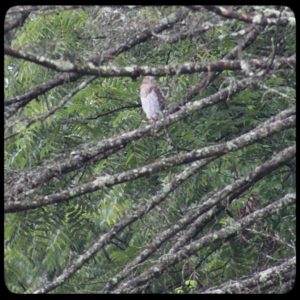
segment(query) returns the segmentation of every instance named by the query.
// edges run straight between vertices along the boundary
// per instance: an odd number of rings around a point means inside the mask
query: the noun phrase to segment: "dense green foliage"
[[[185,165],[168,167],[168,169],[64,201],[34,209],[5,215],[5,281],[9,290],[15,293],[31,292],[60,275],[76,256],[84,252],[97,237],[105,233],[114,225],[147,200],[184,169]],[[6,133],[21,132],[5,141],[5,168],[13,173],[45,165],[49,160],[59,158],[62,153],[69,153],[78,146],[116,136],[147,124],[145,117],[139,105],[140,78],[120,77],[99,77],[72,97],[63,107],[50,116],[25,128],[27,119],[44,114],[53,107],[60,104],[63,98],[88,77],[84,76],[76,81],[57,86],[31,101],[14,115],[16,122]],[[52,293],[96,293],[159,234],[182,217],[185,212],[197,205],[204,195],[220,189],[253,170],[277,152],[293,144],[296,131],[292,128],[277,133],[254,144],[222,156],[207,165],[188,179],[156,209],[124,229],[111,243],[103,248],[62,285],[54,289]],[[131,37],[133,32],[152,26],[177,9],[176,7],[155,7],[122,8],[112,17],[104,7],[86,7],[82,8],[59,10],[53,14],[32,12],[25,23],[4,41],[13,48],[52,59],[69,60],[80,65],[86,63],[95,52],[112,48]],[[252,232],[244,232],[200,250],[193,256],[168,268],[162,275],[145,286],[144,292],[159,293],[189,293],[197,288],[214,286],[252,273],[264,267],[273,265],[293,255],[293,249],[285,245],[295,243],[295,206],[289,206],[260,221],[250,228],[280,238],[285,244]],[[293,68],[275,72],[258,86],[249,87],[226,101],[195,112],[169,126],[169,133],[182,152],[227,141],[251,130],[270,117],[292,106],[295,98],[295,76]],[[231,33],[247,27],[247,24],[234,20],[211,29],[201,35],[169,43],[160,38],[152,38],[115,57],[111,65],[122,66],[134,64],[155,66],[189,61],[212,62],[219,60],[237,44]],[[102,174],[113,174],[145,165],[176,153],[165,140],[161,130],[156,134],[128,143],[125,148],[101,160],[44,183],[35,193],[46,195],[88,182]],[[295,190],[295,161],[291,161],[262,179],[227,207],[236,219],[239,210],[255,191],[258,195],[258,203],[261,208]],[[6,100],[25,93],[55,76],[58,72],[26,60],[5,55],[5,94]],[[295,27],[274,25],[263,30],[254,43],[242,52],[245,59],[271,57],[273,45],[284,39],[284,44],[277,45],[276,52],[277,57],[287,57],[295,53]],[[207,76],[206,72],[181,75],[168,75],[157,78],[170,107],[183,100],[188,90]],[[195,101],[213,94],[230,83],[243,78],[242,72],[228,70],[223,72],[204,90],[191,100]],[[232,221],[232,217],[224,210],[212,219],[194,239],[222,228]],[[135,271],[139,274],[146,270],[176,242],[176,236],[165,243]],[[210,13],[190,12],[190,27],[209,21]],[[175,27],[163,35],[174,35],[179,29]],[[104,34],[108,39],[96,38]],[[250,7],[244,7],[245,12],[250,11]]]

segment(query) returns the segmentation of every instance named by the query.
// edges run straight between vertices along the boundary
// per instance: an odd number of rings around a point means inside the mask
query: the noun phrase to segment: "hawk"
[[[141,100],[142,108],[147,118],[151,121],[155,121],[163,117],[163,111],[165,108],[165,99],[161,92],[161,91],[155,80],[153,76],[145,76],[142,82],[140,89],[140,96]]]
[[[154,122],[164,117],[164,113],[163,111],[165,108],[165,99],[162,93],[153,76],[144,76],[140,89],[140,96],[141,100],[142,108],[147,117],[150,122]],[[178,149],[176,145],[170,137],[166,127],[164,127],[164,131],[168,144],[178,153]]]

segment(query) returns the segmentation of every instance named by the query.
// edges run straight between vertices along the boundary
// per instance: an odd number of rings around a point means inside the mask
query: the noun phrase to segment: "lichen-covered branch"
[[[56,293],[60,292],[123,293],[267,293],[288,291],[295,281],[295,230],[295,143],[296,112],[295,103],[295,15],[288,6],[134,6],[18,6],[8,9],[4,21],[5,87],[4,113],[5,127],[4,210],[5,216],[5,265],[8,289],[15,293]],[[147,122],[140,105],[141,78],[148,75],[158,77],[166,104],[157,120]],[[149,95],[149,110],[159,107],[155,92]],[[43,266],[35,264],[43,257]],[[25,269],[33,276],[24,276]]]
[[[217,287],[212,287],[208,289],[197,291],[197,293],[212,294],[222,294],[226,293],[233,294],[238,294],[259,293],[263,292],[268,288],[276,286],[280,288],[286,282],[290,282],[290,287],[292,287],[295,281],[296,271],[296,257],[291,257],[282,263],[273,267],[262,270],[247,278],[243,279],[243,278],[236,280],[231,280]],[[281,290],[282,293],[286,292]]]
[[[70,74],[62,74],[34,88],[23,95],[13,97],[5,101],[5,106],[9,106],[15,104],[12,109],[5,109],[5,118],[9,118],[21,107],[25,106],[29,101],[46,92],[53,88],[63,84],[67,82],[72,82],[78,79],[84,75],[71,72]],[[151,30],[147,29],[147,30],[139,34],[132,36],[131,39],[124,44],[120,45],[114,49],[110,49],[107,53],[102,54],[101,58],[98,54],[91,60],[98,64],[96,65],[102,64],[117,57],[120,54],[129,50],[135,46],[144,42],[151,38],[152,35]],[[162,20],[160,24],[155,27],[152,31],[158,33],[172,26],[182,19],[187,16],[188,11],[187,9],[183,9],[174,13]],[[71,9],[80,8],[72,6]],[[207,29],[206,28],[200,28],[203,30]]]
[[[13,7],[7,12],[4,24],[4,33],[6,34],[13,29],[20,27],[23,25],[30,13],[39,9],[39,7],[26,5],[28,6],[17,6]]]
[[[180,103],[172,106],[168,111],[172,113],[178,111],[179,107],[183,105],[184,105],[192,99],[197,95],[216,79],[220,73],[221,72],[209,72],[201,81],[190,89]],[[222,58],[227,60],[236,58],[238,54],[238,52],[245,49],[251,45],[259,35],[262,32],[263,26],[256,25],[252,25],[252,26],[249,30],[249,32],[245,37],[244,39],[240,41],[240,44],[236,46]]]
[[[209,22],[205,24],[200,25],[202,27],[192,28],[192,30],[176,33],[178,34],[170,35],[169,33],[164,35],[162,34],[158,34],[153,31],[151,33],[153,36],[168,43],[174,43],[183,40],[187,38],[193,38],[198,36],[206,32],[211,29],[215,29],[218,27],[222,27],[224,26],[224,22],[218,24],[214,24]]]
[[[107,175],[99,177],[91,182],[75,187],[69,188],[60,192],[44,196],[34,195],[34,190],[27,191],[18,197],[12,192],[6,195],[5,212],[11,212],[25,210],[39,207],[67,200],[84,194],[89,193],[124,182],[130,181],[143,176],[166,169],[173,166],[183,164],[197,160],[214,156],[237,150],[252,144],[261,139],[288,128],[295,126],[295,116],[291,116],[285,119],[279,120],[261,127],[254,129],[247,133],[227,142],[194,150],[184,154],[180,154],[166,158],[138,168],[113,175]],[[24,200],[29,197],[30,197],[30,200]]]
[[[13,127],[19,122],[23,122],[24,127],[21,129],[5,136],[5,140],[13,137],[23,132],[32,125],[36,123],[36,122],[43,121],[52,115],[58,110],[64,107],[72,98],[72,97],[85,88],[93,81],[97,78],[94,76],[92,76],[78,85],[78,86],[69,92],[61,101],[61,102],[53,107],[44,114],[42,115],[37,115],[31,118],[25,119],[20,119],[14,122],[7,122],[6,127],[7,130],[9,130]]]
[[[168,195],[182,184],[187,179],[204,166],[215,158],[211,158],[193,163],[189,166],[181,173],[175,176],[173,180],[165,185],[158,194],[154,196],[138,207],[136,211],[124,218],[115,225],[105,234],[100,236],[83,254],[78,256],[71,265],[66,268],[63,273],[51,282],[46,284],[42,287],[34,291],[34,293],[46,293],[61,285],[86,263],[95,253],[111,242],[115,235],[137,220],[142,217],[167,198]],[[194,220],[197,215],[228,196],[228,192],[236,189],[244,184],[252,184],[278,167],[295,155],[295,147],[290,147],[275,155],[271,159],[255,169],[255,171],[235,182],[232,186],[228,186],[214,195],[209,197],[200,207],[196,208],[188,213],[175,225],[158,237],[152,248],[146,249],[140,255],[137,259],[142,261],[152,253],[167,239],[175,234]],[[112,279],[108,285],[110,288],[119,282],[122,278],[126,276],[125,268],[125,275],[122,273],[117,277]]]
[[[159,24],[152,29],[147,29],[141,32],[138,32],[125,42],[117,46],[113,49],[109,49],[109,50],[103,53],[95,55],[91,60],[93,62],[97,65],[103,64],[105,62],[109,59],[113,58],[130,49],[131,49],[137,45],[145,42],[151,38],[153,33],[159,33],[173,26],[178,22],[182,20],[188,16],[188,9],[182,8],[161,20]]]
[[[253,23],[261,25],[274,25],[274,24],[282,26],[290,25],[294,26],[295,24],[295,18],[293,17],[286,17],[276,18],[266,17],[261,14],[251,15],[234,11],[233,11],[222,6],[206,5],[202,6],[190,6],[189,8],[193,10],[201,10],[202,8],[203,7],[212,12],[221,16],[225,18],[235,19],[241,21],[249,23]]]
[[[43,92],[56,86],[56,84],[60,84],[64,83],[63,78],[70,82],[75,81],[82,76],[75,73],[67,74],[69,73],[60,75],[56,78],[36,88],[22,96],[18,96],[5,101],[5,105],[10,105],[14,103],[23,102],[17,107],[23,107],[28,101],[35,97],[39,95],[39,92],[43,93]],[[239,47],[243,50],[253,43],[256,38],[262,31],[263,26],[253,25],[249,30],[244,40],[240,43]],[[208,30],[215,27],[215,25],[207,24],[202,27],[192,31],[193,32],[182,33],[175,36],[170,39],[168,35],[167,42],[174,42],[178,39],[181,39],[188,36],[195,36]],[[180,107],[187,102],[196,95],[203,86],[203,82],[199,82],[201,83],[196,86],[189,92],[185,98],[185,101],[180,102]],[[233,59],[237,55],[238,51],[238,46],[235,46],[229,53],[224,56],[224,59]],[[208,77],[204,80],[207,85],[208,78],[210,82],[216,78],[218,73],[210,73]],[[178,105],[168,110],[170,112],[174,112],[179,109]],[[157,28],[155,32],[160,32]],[[135,44],[137,41],[135,39]],[[102,114],[106,115],[107,113]]]
[[[71,266],[67,267],[63,273],[50,283],[35,291],[35,293],[45,293],[50,291],[56,287],[62,284],[88,261],[94,254],[111,241],[113,237],[129,225],[150,211],[156,206],[166,199],[170,192],[174,190],[183,182],[198,170],[214,158],[213,158],[195,162],[186,168],[183,172],[175,176],[175,178],[172,182],[161,189],[161,192],[151,198],[146,205],[142,204],[137,210],[113,226],[109,232],[99,237],[90,248],[85,251]],[[240,184],[257,180],[277,168],[283,163],[294,155],[295,155],[295,147],[291,147],[273,156],[271,159],[255,169],[256,170],[240,180]],[[194,216],[186,214],[185,220],[180,220],[177,225],[172,227],[173,232],[169,233],[164,232],[157,239],[153,246],[154,249],[150,250],[145,249],[146,253],[142,252],[138,259],[143,260],[143,258],[147,258],[156,248],[168,238],[172,236],[192,220],[196,218]],[[113,279],[108,285],[110,288],[122,278],[122,272],[119,277]],[[226,197],[225,191],[232,191],[233,187],[227,187],[218,193],[218,194]],[[200,213],[196,207],[190,214],[195,212]],[[234,188],[238,187],[236,182]],[[214,204],[216,203],[214,199]],[[211,206],[208,202],[207,204]]]
[[[187,62],[179,64],[171,64],[163,66],[146,66],[132,65],[124,67],[118,66],[97,66],[91,62],[84,65],[78,65],[66,60],[55,60],[42,56],[26,53],[21,50],[15,50],[5,45],[4,53],[11,56],[24,59],[41,65],[59,72],[74,72],[83,75],[93,75],[101,77],[134,77],[146,75],[160,76],[167,75],[171,75],[188,74],[204,72],[218,72],[226,70],[244,70],[261,68],[265,68],[269,66],[267,58],[263,58],[248,60],[225,60],[212,63]],[[281,68],[292,68],[295,64],[295,54],[287,58],[282,57],[274,60],[272,68],[280,69]]]
[[[106,156],[107,152],[113,153],[122,148],[128,143],[151,134],[154,134],[168,125],[185,117],[194,112],[226,100],[230,97],[246,88],[256,82],[255,79],[246,79],[238,82],[232,86],[227,87],[212,95],[203,99],[193,102],[181,107],[180,110],[151,125],[148,125],[142,128],[136,129],[111,138],[105,139],[97,143],[92,143],[81,146],[73,150],[70,154],[62,155],[61,159],[54,160],[32,170],[18,173],[12,181],[13,185],[9,187],[10,192],[16,196],[18,194],[24,191],[38,186],[49,180],[55,176],[59,177],[69,172],[80,168],[85,165],[93,159],[97,158],[99,160]]]
[[[216,205],[225,202],[229,203],[235,199],[247,189],[254,185],[255,183],[275,170],[295,156],[296,150],[296,146],[291,146],[278,153],[274,154],[270,159],[259,166],[256,167],[255,170],[244,176],[235,180],[233,183],[214,193],[204,196],[199,202],[200,204],[189,211],[180,219],[174,224],[162,232],[133,260],[120,272],[108,281],[102,292],[113,292],[113,288],[117,287],[121,281],[134,272],[138,265],[144,261],[159,248],[164,243],[181,231],[187,228],[187,232],[180,237],[170,251],[173,252],[177,252],[194,234],[196,230],[199,230],[199,224],[194,224],[195,220],[204,214],[205,214],[201,221],[201,225],[214,217],[216,213],[222,209],[222,207]]]
[[[121,284],[121,286],[113,292],[118,293],[128,293],[137,292],[138,287],[144,284],[153,278],[159,276],[169,267],[177,263],[177,262],[185,260],[196,253],[200,249],[220,240],[224,240],[229,237],[235,234],[246,227],[252,225],[256,220],[267,216],[282,208],[286,207],[295,203],[296,198],[296,194],[287,194],[279,200],[275,201],[267,206],[248,215],[238,221],[234,222],[218,231],[206,235],[197,240],[194,241],[183,247],[182,249],[175,253],[168,253],[160,257],[157,263],[152,266],[146,271],[130,280]]]
[[[14,105],[14,112],[21,107],[25,106],[29,101],[45,93],[53,88],[63,84],[66,83],[76,81],[79,77],[79,75],[75,73],[63,73],[65,74],[60,74],[58,75],[46,82],[42,83],[24,94],[19,96],[15,96],[11,98],[4,101],[4,106],[10,106]],[[10,117],[11,113],[7,116],[5,117]],[[5,113],[6,114],[7,113],[7,109],[6,108]]]
[[[128,215],[111,228],[108,232],[102,235],[82,254],[78,256],[76,260],[73,261],[72,265],[68,266],[61,275],[54,279],[52,282],[48,283],[39,289],[35,290],[34,293],[46,293],[52,290],[58,286],[62,284],[69,278],[87,262],[96,253],[106,245],[110,243],[115,236],[125,228],[143,216],[148,213],[155,207],[162,202],[166,200],[167,196],[178,187],[187,179],[195,173],[199,169],[207,164],[215,158],[210,158],[201,161],[192,163],[191,165],[184,169],[181,173],[177,174],[173,180],[165,185],[158,194],[154,196],[138,207],[137,210]]]

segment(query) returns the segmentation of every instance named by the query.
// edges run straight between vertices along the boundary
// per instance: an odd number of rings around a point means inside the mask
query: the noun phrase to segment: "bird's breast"
[[[148,119],[155,120],[159,119],[162,115],[162,109],[161,109],[159,101],[156,94],[153,92],[147,93],[149,94],[143,93],[141,91],[141,102],[143,110],[145,113]]]

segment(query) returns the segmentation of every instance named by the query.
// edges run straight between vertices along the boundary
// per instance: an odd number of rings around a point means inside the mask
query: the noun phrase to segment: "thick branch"
[[[4,26],[4,32],[5,34],[11,30],[22,26],[29,15],[32,11],[35,11],[39,9],[39,7],[33,6],[18,6],[11,8],[7,13]],[[17,16],[12,14],[20,14]]]
[[[166,184],[157,195],[146,201],[146,206],[144,203],[136,210],[113,226],[107,233],[101,236],[81,255],[69,267],[65,268],[64,272],[50,283],[35,291],[35,293],[47,293],[63,283],[69,278],[78,270],[96,253],[106,245],[110,243],[114,236],[120,232],[129,225],[142,217],[167,198],[167,196],[198,170],[215,158],[210,158],[202,161],[194,162],[181,173],[175,176],[175,177],[171,182]],[[272,157],[272,159],[256,169],[256,173],[246,177],[253,178],[263,176],[262,172],[268,173],[275,169],[292,156],[295,155],[295,146],[293,151],[290,149],[283,151]],[[181,226],[181,220],[178,225]],[[190,216],[187,216],[188,221]],[[224,189],[228,190],[230,188]]]
[[[129,181],[151,173],[163,170],[173,166],[183,164],[197,160],[214,156],[237,150],[254,143],[261,139],[288,128],[295,126],[295,116],[293,116],[280,120],[252,130],[230,141],[216,145],[206,147],[188,152],[184,154],[175,155],[132,170],[113,175],[101,176],[93,181],[77,187],[67,189],[58,193],[45,196],[32,196],[35,190],[30,190],[26,192],[18,199],[14,193],[7,194],[5,206],[5,212],[11,212],[25,210],[39,207],[67,200],[84,194],[93,192],[103,188],[115,185],[120,183]],[[24,198],[28,198],[29,195],[30,200],[24,200]]]
[[[192,113],[225,100],[249,86],[256,81],[253,79],[247,79],[239,82],[234,85],[221,90],[213,95],[181,107],[179,111],[164,118],[164,120],[159,121],[152,125],[130,131],[119,136],[103,140],[97,143],[92,143],[81,146],[69,154],[64,156],[61,160],[50,161],[46,164],[33,170],[21,173],[18,174],[12,182],[14,183],[14,187],[10,187],[11,192],[16,195],[21,192],[40,185],[48,181],[55,176],[59,177],[66,173],[74,170],[80,168],[92,159],[98,156],[99,160],[109,151],[113,152],[124,147],[128,143],[132,141],[137,140],[147,135],[154,134],[165,127],[165,126],[183,118]]]
[[[74,95],[75,95],[87,86],[94,80],[97,78],[94,76],[92,76],[78,85],[77,87],[72,90],[63,98],[61,102],[53,107],[44,114],[42,115],[37,115],[29,119],[21,119],[11,123],[6,124],[6,129],[9,129],[15,126],[18,122],[23,122],[24,128],[14,132],[11,134],[7,136],[5,136],[5,140],[13,137],[23,132],[33,124],[39,121],[43,121],[53,114],[58,110],[64,107],[67,103],[67,102],[71,100]]]
[[[122,284],[121,287],[113,292],[117,293],[128,293],[133,291],[140,286],[151,280],[152,278],[160,276],[167,268],[194,255],[198,250],[220,240],[224,240],[248,226],[252,225],[257,219],[260,219],[269,215],[280,209],[295,203],[296,198],[295,194],[287,194],[281,199],[274,202],[262,209],[256,211],[220,230],[207,235],[195,241],[190,243],[179,251],[173,254],[168,253],[162,256],[158,261],[159,262],[155,264],[146,271],[134,278]]]
[[[106,62],[124,52],[129,50],[135,46],[146,41],[152,37],[152,33],[154,32],[158,33],[170,27],[175,24],[186,16],[188,11],[184,9],[172,14],[161,21],[161,23],[155,27],[152,31],[148,29],[145,31],[132,37],[132,39],[124,44],[120,45],[116,48],[111,50],[107,53],[104,54],[101,61],[99,56],[93,58],[93,61],[97,62],[97,64]],[[23,107],[25,105],[31,100],[53,88],[62,84],[66,82],[70,82],[75,81],[80,78],[83,74],[71,73],[67,75],[63,74],[47,82],[42,84],[23,95],[14,97],[5,101],[5,106],[6,106],[21,102],[5,117],[10,117],[19,107]],[[69,8],[77,8],[73,6]]]
[[[160,247],[164,243],[180,231],[187,228],[192,231],[190,224],[194,222],[200,216],[207,212],[210,220],[214,217],[216,212],[222,208],[219,205],[215,211],[210,210],[223,201],[229,203],[232,201],[247,189],[254,185],[255,183],[275,170],[295,156],[296,150],[296,146],[291,146],[278,153],[274,154],[270,159],[259,166],[255,168],[255,170],[244,176],[235,180],[233,183],[218,191],[211,195],[207,195],[198,201],[201,204],[189,211],[180,219],[174,224],[162,232],[133,260],[120,272],[115,276],[109,280],[105,287],[101,292],[107,293],[108,292],[113,292],[112,289],[116,287],[124,278],[133,273],[138,265],[144,261]],[[182,247],[189,238],[195,234],[188,232],[180,238],[172,249],[172,252],[177,252],[180,247]],[[193,227],[197,227],[199,233],[199,227],[193,225]],[[202,220],[206,222],[208,220]]]
[[[267,58],[254,59],[250,60],[223,60],[212,63],[208,63],[188,62],[180,64],[171,64],[163,66],[154,66],[156,67],[133,65],[124,67],[112,66],[97,66],[93,63],[89,63],[85,65],[76,65],[69,61],[63,60],[55,60],[42,56],[30,54],[20,50],[16,50],[9,47],[5,46],[4,53],[13,57],[20,58],[27,60],[60,72],[74,72],[83,75],[94,75],[102,77],[117,77],[115,76],[124,77],[134,77],[146,75],[162,76],[163,75],[170,75],[189,74],[203,72],[218,72],[226,70],[248,70],[249,68],[253,69],[269,67],[268,60]],[[289,68],[295,65],[295,54],[287,58],[283,58],[275,59],[272,68]]]
[[[227,293],[234,294],[245,293],[262,292],[266,288],[270,286],[278,286],[282,284],[282,281],[290,281],[294,282],[296,274],[296,257],[292,257],[281,264],[261,271],[245,279],[237,280],[231,280],[217,287],[212,287],[206,290],[198,291],[198,293],[212,294]]]
[[[210,11],[223,17],[233,19],[237,19],[237,20],[249,23],[253,23],[261,25],[274,25],[274,24],[282,26],[291,25],[295,26],[295,18],[291,17],[285,18],[287,17],[275,18],[271,18],[258,14],[254,15],[250,15],[233,11],[221,6],[207,5],[203,5],[205,6],[189,6],[190,9],[195,10],[201,10],[202,8],[203,7]]]
[[[165,18],[156,26],[152,29],[147,29],[142,32],[138,32],[131,38],[124,43],[115,48],[94,57],[91,60],[97,65],[103,64],[105,62],[110,58],[117,56],[121,53],[127,51],[135,46],[144,42],[148,40],[152,37],[152,33],[159,33],[171,27],[181,20],[188,16],[188,9],[183,8],[183,9],[178,10],[174,13],[171,14]]]
[[[44,83],[42,83],[29,91],[22,95],[13,97],[4,101],[4,105],[9,106],[18,103],[18,104],[17,108],[25,106],[29,101],[43,94],[49,90],[57,86],[67,83],[75,81],[79,78],[79,75],[75,73],[69,73],[65,74],[61,74],[50,80]]]
[[[81,255],[77,257],[73,264],[66,268],[63,273],[52,281],[41,288],[33,292],[36,293],[46,293],[52,290],[58,286],[62,284],[69,278],[78,270],[101,249],[106,245],[110,243],[115,236],[125,228],[142,217],[167,198],[167,196],[198,170],[207,164],[215,158],[211,158],[209,159],[203,160],[192,164],[182,172],[175,176],[175,177],[171,182],[166,184],[161,190],[161,192],[151,198],[141,205],[139,206],[137,210],[128,215],[111,228],[108,232],[102,235]]]

